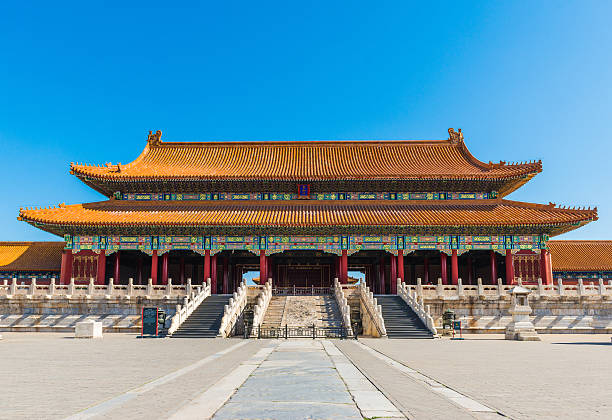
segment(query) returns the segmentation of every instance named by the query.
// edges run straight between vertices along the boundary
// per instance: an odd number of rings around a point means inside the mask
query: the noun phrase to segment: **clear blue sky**
[[[95,201],[104,198],[68,173],[69,162],[131,162],[144,148],[147,131],[161,129],[169,141],[318,139],[446,139],[448,127],[463,128],[469,149],[482,161],[543,159],[544,171],[509,198],[534,202],[598,206],[600,220],[563,237],[572,238],[612,239],[611,183],[612,61],[611,1],[575,1],[437,2],[432,6],[423,6],[426,2],[180,2],[182,7],[167,7],[171,2],[145,2],[142,7],[109,6],[110,2],[14,2],[0,4],[0,146],[2,161],[1,240],[44,240],[57,238],[16,220],[19,207]]]

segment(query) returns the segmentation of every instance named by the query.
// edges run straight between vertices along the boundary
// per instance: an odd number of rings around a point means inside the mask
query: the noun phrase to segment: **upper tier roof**
[[[59,271],[61,266],[61,257],[65,242],[0,242],[0,271]]]
[[[556,271],[570,271],[577,272],[600,271],[612,271],[612,240],[555,240],[549,242],[553,268]]]
[[[342,180],[346,181],[399,180],[448,180],[497,181],[496,187],[502,196],[517,188],[540,171],[542,167],[541,162],[534,162],[515,164],[481,162],[472,156],[464,144],[461,133],[452,132],[450,140],[412,141],[293,141],[271,142],[162,142],[159,133],[150,135],[148,143],[141,155],[133,163],[102,166],[71,164],[71,171],[93,187],[110,196],[116,190],[121,190],[119,183],[170,181],[317,181]]]
[[[63,206],[57,208],[20,210],[20,218],[42,229],[58,234],[78,232],[125,232],[130,228],[144,232],[169,232],[172,228],[183,229],[191,235],[201,231],[222,230],[232,227],[239,227],[243,232],[261,230],[267,233],[289,228],[293,231],[315,232],[320,229],[342,231],[378,230],[387,231],[394,230],[408,232],[412,228],[424,232],[427,228],[441,229],[448,233],[458,233],[466,229],[481,231],[497,231],[507,228],[514,233],[525,231],[536,233],[558,234],[575,228],[597,218],[597,210],[566,209],[548,205],[533,204],[499,199],[495,200],[463,200],[435,202],[409,201],[293,201],[286,202],[264,201],[141,202],[135,201],[119,201],[112,199],[107,201]]]

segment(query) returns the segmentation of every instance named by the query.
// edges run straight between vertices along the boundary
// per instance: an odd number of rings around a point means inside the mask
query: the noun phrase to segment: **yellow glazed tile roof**
[[[133,163],[102,166],[71,163],[71,173],[91,179],[114,181],[143,181],[156,179],[193,180],[296,180],[310,181],[342,179],[347,180],[363,180],[378,179],[382,180],[439,179],[501,180],[532,176],[541,171],[541,162],[531,162],[515,164],[481,162],[472,156],[462,141],[441,140],[421,141],[303,141],[281,142],[162,142],[149,142],[140,156]]]
[[[61,264],[61,257],[64,245],[64,242],[0,242],[0,271],[56,271],[60,270]]]
[[[553,268],[556,271],[612,271],[612,240],[555,240],[549,242]]]

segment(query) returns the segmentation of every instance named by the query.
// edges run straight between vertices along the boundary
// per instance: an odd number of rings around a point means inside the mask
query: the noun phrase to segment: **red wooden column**
[[[405,282],[406,281],[404,277],[404,256],[403,249],[399,249],[401,250],[398,250],[397,263],[398,274],[397,277],[401,279],[401,281]]]
[[[424,284],[428,284],[429,282],[429,261],[427,257],[425,257],[424,260],[424,280],[423,278]]]
[[[114,275],[113,284],[117,285],[120,284],[120,252],[119,250],[115,252],[114,269]]]
[[[158,251],[153,249],[152,253],[151,266],[151,275],[152,283],[153,285],[157,285],[158,275]]]
[[[265,284],[265,280],[267,276],[267,258],[265,252],[265,250],[260,250],[260,284]]]
[[[169,254],[170,253],[166,252],[162,255],[162,276],[161,281],[163,285],[167,285],[168,283],[168,272],[169,258]]]
[[[211,294],[216,294],[218,293],[217,288],[217,255],[213,255],[211,258]]]
[[[390,289],[390,293],[393,294],[397,294],[397,258],[395,255],[391,255],[391,259],[390,274],[391,278]]]
[[[106,257],[105,250],[100,250],[100,253],[98,254],[97,265],[96,280],[96,284],[101,285],[105,284],[105,275],[106,261]]]
[[[206,283],[207,279],[211,277],[211,273],[210,254],[210,250],[205,250],[204,261],[204,284]]]
[[[62,259],[60,275],[60,284],[69,284],[72,273],[73,255],[71,250],[64,250],[62,254]]]
[[[440,254],[441,273],[442,283],[444,285],[448,284],[447,267],[447,255],[446,253],[441,251]]]
[[[548,250],[542,248],[540,256],[540,266],[541,276],[543,283],[549,285],[553,284],[552,269],[550,254]]]
[[[179,261],[179,280],[180,284],[185,284],[185,262],[184,257],[181,257]]]
[[[506,284],[513,284],[515,283],[515,279],[514,264],[512,250],[508,249],[507,248],[505,257],[506,273]]]
[[[348,283],[348,267],[347,250],[342,250],[341,263],[341,276],[340,283],[344,284]]]
[[[490,268],[491,280],[491,284],[496,284],[497,280],[497,269],[495,252],[494,250],[490,250]]]
[[[451,261],[451,281],[453,285],[457,285],[458,283],[458,259],[457,250],[452,250]]]

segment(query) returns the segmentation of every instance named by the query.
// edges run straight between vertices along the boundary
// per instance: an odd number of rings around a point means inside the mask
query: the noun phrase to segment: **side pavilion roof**
[[[101,166],[71,163],[71,172],[91,186],[109,196],[116,190],[126,191],[126,183],[193,181],[207,182],[218,181],[298,181],[306,182],[329,181],[361,181],[370,182],[378,180],[403,181],[495,181],[500,194],[504,195],[516,189],[542,170],[541,161],[515,164],[481,162],[469,152],[462,139],[417,141],[296,141],[262,142],[162,142],[160,138],[154,141],[149,140],[142,154],[131,163]]]
[[[78,232],[112,232],[132,228],[140,232],[167,231],[169,227],[182,228],[187,232],[206,231],[212,228],[240,227],[246,231],[263,230],[271,234],[276,229],[291,228],[291,232],[331,230],[356,232],[362,230],[388,232],[395,229],[406,231],[413,228],[422,232],[429,228],[443,228],[450,233],[472,228],[484,231],[508,227],[511,233],[517,233],[521,230],[555,235],[573,229],[597,218],[597,210],[566,209],[548,205],[533,204],[500,199],[492,200],[455,200],[451,202],[389,201],[234,201],[155,202],[121,201],[112,199],[107,201],[64,206],[44,209],[21,209],[19,218],[47,231],[58,234]]]
[[[0,271],[60,271],[62,253],[65,243],[63,242],[0,242]]]
[[[553,269],[556,271],[585,272],[592,271],[612,271],[612,240],[555,240],[549,242],[550,251],[552,256]]]

